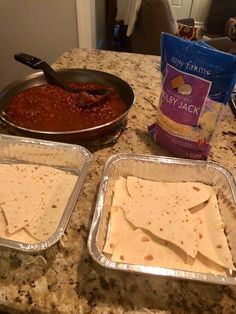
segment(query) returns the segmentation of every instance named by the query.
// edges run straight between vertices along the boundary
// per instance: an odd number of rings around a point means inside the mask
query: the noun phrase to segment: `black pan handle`
[[[32,56],[28,54],[22,53],[18,53],[14,55],[15,60],[16,60],[32,68],[33,69],[41,69],[41,63],[44,62],[40,59],[36,57]]]
[[[42,60],[34,56],[24,53],[18,53],[14,55],[15,60],[16,60],[28,66],[33,69],[39,69],[43,71],[45,76],[45,77],[49,83],[52,83],[62,87],[64,89],[70,92],[72,91],[67,84],[63,81],[58,73],[54,71],[54,70],[49,64]]]
[[[28,66],[33,69],[39,69],[43,71],[46,79],[48,83],[50,83],[55,84],[68,91],[75,93],[79,91],[70,87],[64,82],[60,76],[60,74],[55,71],[54,70],[49,64],[42,60],[34,56],[24,53],[16,53],[14,56],[15,60],[16,60]],[[103,89],[99,89],[89,90],[87,92],[93,95],[107,95],[109,90],[101,88]]]

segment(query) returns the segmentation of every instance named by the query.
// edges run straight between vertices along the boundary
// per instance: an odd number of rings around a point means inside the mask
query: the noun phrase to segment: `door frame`
[[[95,0],[75,0],[76,6],[77,26],[78,38],[78,42],[79,48],[83,48],[94,49],[96,48],[96,35],[95,14]]]
[[[191,13],[193,5],[194,0],[176,0],[173,0],[169,1],[175,14],[176,19],[189,18],[191,15]],[[185,5],[183,5],[183,1],[186,5],[186,1],[188,5],[188,13],[183,13],[183,6],[186,9]]]
[[[195,25],[200,27],[204,27],[210,7],[212,0],[206,0],[203,2],[199,0],[193,0],[193,3],[191,15],[195,20]],[[199,16],[200,18],[202,20],[199,20]],[[198,9],[201,8],[200,10]]]

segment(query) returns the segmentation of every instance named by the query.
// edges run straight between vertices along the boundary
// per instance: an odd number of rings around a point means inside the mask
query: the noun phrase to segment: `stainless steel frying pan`
[[[10,122],[5,115],[4,111],[11,97],[24,90],[31,87],[47,83],[45,76],[41,71],[26,76],[12,83],[2,90],[0,94],[0,118],[4,123],[5,127],[12,133],[17,135],[38,138],[49,140],[76,143],[81,144],[95,141],[98,139],[106,136],[113,132],[126,120],[128,112],[134,103],[134,93],[130,85],[119,77],[105,72],[88,69],[65,69],[57,71],[65,82],[90,82],[99,83],[113,88],[121,97],[127,105],[127,110],[118,118],[106,124],[91,128],[76,131],[54,132],[38,131],[21,127]]]

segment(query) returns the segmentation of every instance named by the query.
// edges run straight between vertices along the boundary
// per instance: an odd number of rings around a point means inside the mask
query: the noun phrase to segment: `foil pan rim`
[[[140,161],[147,161],[191,166],[198,165],[207,165],[216,168],[225,175],[230,184],[231,190],[235,202],[236,204],[236,185],[234,177],[228,169],[219,163],[213,161],[193,160],[173,157],[150,155],[152,154],[141,154],[119,153],[109,157],[105,163],[101,178],[97,200],[87,243],[89,253],[93,260],[102,266],[109,269],[118,270],[146,275],[162,276],[163,277],[177,279],[181,279],[204,282],[213,284],[228,285],[236,285],[236,277],[226,277],[222,275],[181,270],[177,269],[163,268],[155,266],[148,266],[133,264],[113,262],[99,250],[97,243],[97,236],[102,212],[104,196],[106,191],[107,182],[109,178],[109,169],[112,164],[120,160],[130,159]]]
[[[23,143],[24,144],[35,144],[39,146],[43,145],[49,148],[74,149],[82,154],[84,158],[84,162],[81,166],[81,171],[79,175],[75,186],[71,194],[71,197],[64,211],[59,224],[56,231],[52,235],[49,239],[36,243],[25,243],[16,241],[10,239],[0,238],[0,247],[3,247],[29,253],[35,253],[43,251],[51,247],[57,243],[63,235],[66,228],[75,205],[76,201],[79,196],[81,190],[90,164],[92,159],[92,155],[89,150],[82,146],[81,145],[50,141],[41,139],[37,139],[25,137],[9,135],[4,134],[0,134],[0,143],[2,139],[3,140],[12,142],[15,144]]]

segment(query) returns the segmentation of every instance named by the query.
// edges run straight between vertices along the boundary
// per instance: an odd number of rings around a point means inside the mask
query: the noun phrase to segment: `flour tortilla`
[[[195,209],[193,216],[194,220],[198,222],[200,236],[199,245],[199,252],[204,256],[216,263],[220,265],[229,269],[236,270],[232,260],[232,256],[228,244],[224,231],[224,225],[220,213],[218,205],[216,193],[213,192],[210,199],[207,203],[202,206],[200,206],[199,210]]]
[[[123,177],[119,177],[115,182],[113,190],[113,197],[112,204],[112,208],[119,207],[122,201],[126,202],[125,201],[128,196],[129,196],[127,188],[127,179]]]
[[[43,185],[34,174],[35,172],[35,167],[33,164],[32,166],[21,164],[18,165],[14,164],[2,164],[0,168],[0,180],[1,184],[0,197],[0,206],[4,212],[7,222],[7,230],[9,233],[13,233],[22,228],[28,223],[32,220],[32,219],[37,213],[39,207],[42,202],[42,197]]]
[[[161,239],[169,241],[179,247],[190,256],[194,258],[197,254],[199,237],[197,229],[197,223],[193,221],[192,216],[186,205],[191,206],[209,198],[210,193],[208,189],[206,193],[203,193],[203,197],[193,198],[193,202],[189,197],[189,189],[195,196],[194,192],[198,195],[198,189],[202,188],[202,186],[194,183],[194,187],[196,186],[197,190],[190,188],[186,184],[168,183],[154,182],[133,177],[127,177],[127,187],[129,195],[127,193],[123,193],[120,198],[116,198],[115,204],[123,209],[125,214],[126,219],[136,227],[148,230]],[[183,193],[182,188],[184,188],[187,194]],[[113,194],[116,195],[116,190]]]
[[[44,241],[48,239],[56,231],[68,202],[70,196],[75,186],[78,177],[52,168],[48,170],[47,175],[43,180],[45,188],[42,205],[36,216],[34,216],[30,223],[25,226],[25,228],[32,236],[40,241]]]
[[[117,207],[112,209],[110,214],[109,227],[106,242],[104,247],[103,252],[108,254],[112,254],[114,250],[122,239],[127,237],[128,234],[134,230],[134,228],[125,218],[123,210],[121,208]]]
[[[115,204],[124,211],[125,216],[121,214],[116,215],[116,230],[121,230],[123,224],[126,219],[137,228],[135,232],[131,231],[123,234],[118,232],[114,237],[113,242],[117,241],[112,254],[112,260],[120,262],[173,268],[220,274],[225,274],[227,269],[235,269],[232,258],[224,232],[216,195],[218,191],[218,187],[211,187],[201,183],[193,182],[182,183],[178,182],[172,183],[156,182],[145,180],[129,176],[125,185],[125,178],[119,178],[117,183],[114,188]],[[151,240],[143,241],[149,244],[144,243],[138,238],[143,236],[143,232],[155,242],[153,244]],[[153,254],[152,259],[150,256],[146,259],[143,257]],[[160,250],[157,250],[157,244],[161,245]],[[174,251],[175,257],[172,256]]]
[[[116,248],[115,248],[111,259],[116,262],[135,264],[150,266],[156,266],[164,268],[178,269],[199,272],[226,275],[226,269],[208,261],[203,259],[199,256],[191,263],[187,264],[186,255],[182,251],[168,243],[157,238],[153,237],[142,229],[136,229],[135,231],[131,231],[127,236],[122,239]]]
[[[158,182],[154,181],[146,180],[132,176],[127,176],[127,187],[130,197],[136,197],[141,194],[145,195],[146,197],[166,199],[169,203],[171,202],[175,205],[180,205],[185,208],[189,209],[207,201],[210,197],[212,192],[212,188],[205,184],[198,182]]]
[[[24,237],[29,235],[39,241],[45,240],[51,236],[55,232],[77,180],[77,176],[73,175],[52,167],[39,165],[27,164],[0,164],[0,179],[2,183],[0,193],[0,207],[4,214],[7,226],[5,236],[14,236],[14,239],[20,241],[22,232]]]
[[[3,212],[0,211],[0,238],[7,239],[11,240],[16,241],[27,244],[33,243],[37,243],[38,241],[31,236],[30,235],[27,231],[23,228],[14,233],[11,233],[7,232],[7,226],[5,218]]]
[[[145,229],[151,232],[156,236],[164,240],[166,240],[174,244],[183,250],[188,255],[194,258],[197,256],[199,236],[197,229],[197,223],[193,221],[192,216],[187,209],[177,205],[171,209],[171,205],[163,199],[147,198],[147,196],[139,195],[134,200],[130,198],[123,207],[127,220],[131,222],[136,227]]]

